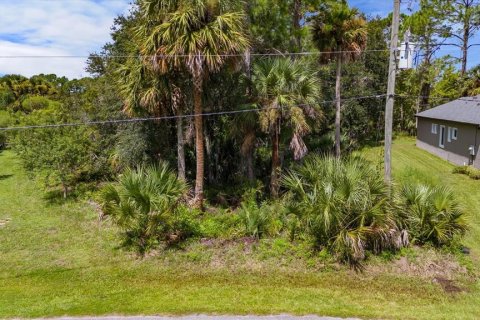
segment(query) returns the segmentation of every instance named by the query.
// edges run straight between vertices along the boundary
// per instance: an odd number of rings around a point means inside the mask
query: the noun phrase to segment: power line
[[[203,57],[207,55],[170,54],[146,55],[109,55],[93,54],[91,55],[4,55],[0,56],[0,59],[31,58],[88,58],[92,57],[97,58],[169,58],[186,58],[194,56]],[[387,49],[373,49],[369,50],[356,51],[354,50],[332,51],[318,51],[296,52],[284,52],[262,53],[252,53],[249,55],[255,57],[280,56],[307,56],[327,54],[350,53],[379,52],[387,52]],[[242,57],[246,54],[213,54],[208,57]]]
[[[89,126],[111,124],[132,123],[152,121],[169,120],[176,119],[193,118],[199,116],[210,116],[227,115],[251,112],[258,112],[268,110],[279,109],[280,111],[283,107],[274,107],[270,108],[260,108],[239,110],[205,113],[199,114],[179,115],[156,117],[135,118],[127,119],[105,120],[70,123],[48,124],[39,125],[17,126],[0,128],[0,131],[29,130],[30,129],[55,128],[68,127]],[[353,97],[341,99],[343,102],[366,99],[381,98],[386,95],[382,94],[380,95],[376,95]],[[337,100],[327,100],[319,102],[317,104],[326,104],[333,103]],[[296,106],[301,107],[311,106],[310,104],[301,104]]]
[[[140,58],[138,59],[147,58],[186,58],[191,57],[194,55],[182,54],[169,54],[147,55],[112,55],[92,54],[90,55],[1,55],[0,59],[14,59],[55,58],[91,58],[89,57],[106,59],[121,58]],[[356,51],[352,50],[332,51],[319,51],[297,52],[286,52],[264,53],[251,53],[250,56],[255,57],[283,57],[306,56],[346,53],[354,53],[383,52],[389,52],[389,49],[366,49],[368,50]],[[207,56],[211,57],[242,57],[246,54],[214,54]],[[405,51],[407,50],[397,49],[394,51],[399,52]],[[470,46],[480,46],[480,44],[474,44]],[[196,56],[203,57],[207,55],[198,55]],[[447,51],[452,51],[456,49],[452,49]]]
[[[30,59],[39,58],[37,59],[46,58],[73,58],[71,59],[80,58],[88,58],[92,57],[105,59],[112,58],[185,58],[192,57],[192,55],[186,54],[169,54],[147,55],[132,55],[128,54],[122,55],[114,55],[96,54],[94,53],[90,55],[0,55],[0,59]],[[255,57],[261,57],[278,56],[282,57],[305,56],[310,56],[328,54],[351,53],[383,52],[389,52],[389,49],[369,49],[360,51],[352,50],[328,51],[316,51],[294,52],[282,52],[260,53],[251,53],[250,56]],[[246,54],[214,54],[207,56],[211,57],[242,57]],[[450,46],[450,44],[437,44],[436,47],[446,46]],[[471,47],[480,46],[480,43],[468,45]],[[401,52],[407,50],[396,49],[395,52]],[[457,51],[454,49],[449,50],[442,50],[445,51]],[[196,55],[200,57],[207,55]],[[417,44],[420,48],[422,44]]]
[[[207,117],[209,116],[228,115],[252,112],[259,112],[268,110],[283,109],[282,107],[273,107],[271,108],[261,108],[238,110],[205,113],[199,114],[178,115],[157,117],[151,117],[111,120],[89,121],[85,122],[69,123],[50,124],[22,126],[4,127],[0,128],[0,131],[10,131],[36,129],[70,127],[89,126],[111,124],[134,123],[151,121],[170,120],[181,118],[183,119],[188,118],[193,118],[197,116]],[[360,96],[355,97],[343,98],[340,100],[343,102],[371,99],[378,99],[387,97],[387,94],[380,94],[376,95]],[[478,102],[480,105],[480,98],[464,98],[454,99],[443,97],[427,97],[432,100],[440,100],[447,101],[459,100],[467,102]],[[395,94],[394,98],[427,98],[422,96],[399,94]],[[325,100],[317,103],[318,104],[326,104],[335,103],[337,100]],[[312,106],[312,104],[301,104],[296,107],[301,107]]]
[[[472,102],[476,102],[480,104],[480,96],[479,98],[473,97],[464,97],[456,99],[454,99],[447,97],[438,97],[424,96],[420,96],[401,94],[397,94],[399,95],[395,95],[395,97],[404,98],[412,98],[419,99],[427,98],[430,100],[436,100],[451,101],[455,101],[460,100],[458,101]]]

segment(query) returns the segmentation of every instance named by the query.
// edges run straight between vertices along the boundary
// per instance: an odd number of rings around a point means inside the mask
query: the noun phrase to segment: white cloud
[[[86,56],[90,53],[99,49],[110,40],[110,27],[112,26],[114,17],[122,13],[126,13],[129,7],[128,0],[34,0],[20,0],[16,1],[0,0],[0,56]],[[28,76],[40,73],[54,73],[74,78],[87,75],[84,70],[86,57],[75,58],[0,58],[0,74],[16,73]]]

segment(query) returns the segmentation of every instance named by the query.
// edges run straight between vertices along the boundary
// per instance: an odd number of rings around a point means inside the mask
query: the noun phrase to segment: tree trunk
[[[425,48],[425,58],[422,66],[420,69],[420,82],[421,86],[420,88],[419,97],[417,101],[416,111],[418,113],[424,110],[427,105],[429,104],[429,100],[431,91],[431,86],[430,82],[429,75],[430,70],[429,69],[431,65],[431,58],[433,51],[428,41]]]
[[[245,157],[246,165],[246,169],[247,177],[249,182],[253,182],[255,181],[254,164],[254,151],[252,147],[252,150],[249,150]]]
[[[202,112],[203,114],[202,101],[202,92],[203,80],[201,74],[195,74],[194,77],[194,112],[195,116],[194,120],[195,128],[195,135],[196,157],[196,170],[195,193],[194,205],[199,208],[203,208],[204,192],[204,147],[203,124],[203,119]]]
[[[63,197],[65,199],[66,199],[68,195],[68,186],[64,183],[62,181]]]
[[[244,63],[246,75],[249,80],[251,79],[251,53],[250,49],[247,49],[246,48],[244,60],[245,59]],[[250,83],[249,86],[247,88],[247,94],[249,94],[250,88]]]
[[[467,70],[468,50],[469,41],[470,35],[470,29],[469,20],[467,20],[464,24],[463,32],[462,51],[462,64],[461,73],[462,77],[465,76]]]
[[[426,108],[429,104],[431,91],[431,85],[429,81],[430,80],[427,80],[423,82],[420,90],[420,99],[419,112],[420,112],[426,109]]]
[[[184,149],[185,143],[184,134],[183,119],[181,118],[177,118],[177,159],[178,173],[178,177],[183,180],[187,180],[186,179],[185,153]]]
[[[278,119],[275,125],[274,132],[272,135],[272,159],[271,178],[270,185],[271,193],[272,197],[276,198],[278,197],[279,189],[280,162],[279,150],[280,128],[280,124]]]
[[[180,88],[176,86],[173,86],[172,91],[172,107],[175,113],[178,117],[176,121],[177,131],[177,165],[178,177],[183,180],[186,180],[185,154],[184,150],[185,140],[184,135],[183,120],[181,117],[183,114],[181,106],[182,96]]]
[[[338,53],[337,60],[336,76],[335,97],[336,102],[335,125],[335,156],[340,159],[341,153],[341,80],[342,62],[342,58],[340,53]],[[339,51],[341,50],[336,50]]]
[[[245,162],[247,178],[250,182],[254,182],[255,178],[254,171],[253,165],[254,167],[254,158],[253,160],[255,146],[254,146],[248,150],[244,157],[245,158]],[[246,90],[246,96],[250,96],[252,92],[251,83],[251,53],[249,48],[245,52],[245,69],[247,78],[249,79],[248,84]]]
[[[301,11],[302,7],[302,0],[294,0],[293,3],[293,11],[292,9],[293,15],[293,40],[295,48],[295,50],[301,50],[301,37],[300,33],[302,13]]]
[[[207,176],[207,180],[209,184],[213,184],[214,182],[214,169],[215,165],[213,160],[212,157],[213,152],[212,151],[212,142],[209,135],[208,136],[208,132],[204,132],[204,146],[205,144],[204,150],[206,154],[207,167],[206,168]]]
[[[403,132],[404,132],[405,128],[404,121],[404,108],[403,104],[404,103],[400,104],[400,131]]]

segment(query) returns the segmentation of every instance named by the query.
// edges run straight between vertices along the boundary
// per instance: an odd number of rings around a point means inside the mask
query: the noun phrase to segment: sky
[[[88,54],[100,50],[103,45],[110,40],[110,29],[116,16],[127,13],[130,6],[130,0],[0,0],[0,74],[20,74],[27,76],[42,73],[53,73],[71,78],[78,78],[89,75],[85,72],[85,61]],[[392,11],[392,0],[349,0],[350,5],[358,8],[370,16],[385,16]],[[470,66],[480,64],[480,46],[472,48],[470,56]],[[454,54],[459,51],[451,46],[443,50],[442,54]],[[34,58],[30,56],[76,56],[78,57]],[[480,34],[473,42],[480,43]],[[407,7],[403,5],[401,10],[406,11]],[[11,56],[24,56],[14,58]]]

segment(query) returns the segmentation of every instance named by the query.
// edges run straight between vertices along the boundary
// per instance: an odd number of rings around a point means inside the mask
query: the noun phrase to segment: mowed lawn
[[[453,295],[444,293],[437,284],[402,274],[373,273],[359,274],[348,270],[328,271],[277,269],[256,271],[248,268],[236,270],[223,269],[207,270],[200,264],[173,265],[158,256],[140,260],[117,248],[116,232],[106,223],[99,223],[94,207],[85,202],[61,204],[48,203],[42,186],[28,179],[11,151],[0,153],[0,318],[78,315],[134,314],[138,315],[206,313],[227,314],[272,314],[283,313],[390,319],[478,319],[480,312],[480,284],[472,283],[465,292]],[[471,222],[471,229],[464,242],[471,248],[475,265],[480,252],[480,183],[463,176],[451,174],[451,165],[414,147],[414,140],[402,138],[396,141],[394,147],[394,172],[398,180],[414,177],[434,183],[441,182],[450,185],[463,200]],[[380,158],[380,148],[363,151],[372,160]]]

